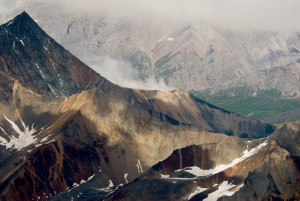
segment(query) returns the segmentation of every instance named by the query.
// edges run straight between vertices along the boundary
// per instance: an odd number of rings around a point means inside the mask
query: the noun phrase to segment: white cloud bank
[[[40,2],[55,12],[59,11],[86,14],[90,14],[105,15],[119,18],[123,18],[127,17],[133,19],[153,18],[160,21],[164,20],[183,21],[203,21],[230,29],[249,29],[294,32],[300,32],[300,11],[299,13],[300,4],[300,0],[150,0],[63,0],[0,0],[0,18],[10,15],[12,17],[18,11],[25,10],[27,4],[31,2]]]
[[[84,62],[98,73],[112,82],[116,84],[124,87],[140,89],[154,90],[158,90],[169,91],[174,89],[167,86],[163,80],[164,79],[156,80],[153,75],[145,80],[136,79],[136,75],[138,74],[138,71],[132,67],[132,66],[129,62],[121,61],[116,60],[106,56],[86,56],[80,59]]]
[[[0,0],[0,22],[1,24],[5,23],[9,20],[13,18],[20,12],[25,9],[25,1],[19,0]]]
[[[299,13],[300,4],[300,0],[150,0],[64,0],[49,0],[49,2],[62,8],[66,11],[77,12],[83,12],[93,14],[102,14],[121,18],[128,17],[133,19],[138,18],[153,18],[161,21],[165,19],[169,20],[184,21],[205,21],[209,23],[231,29],[254,29],[263,30],[286,31],[300,31],[300,11]]]

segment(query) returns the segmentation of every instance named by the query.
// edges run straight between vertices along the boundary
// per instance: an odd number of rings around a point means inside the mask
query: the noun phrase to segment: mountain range
[[[270,124],[244,117],[217,107],[195,97],[182,89],[167,92],[124,88],[110,82],[78,59],[47,35],[27,13],[23,12],[12,20],[0,26],[0,84],[1,96],[0,105],[0,200],[206,200],[299,200],[300,160],[299,140],[300,122],[285,124],[277,128]]]
[[[225,29],[202,21],[190,22],[147,20],[135,20],[124,18],[115,18],[104,15],[97,16],[74,13],[68,13],[52,14],[42,2],[36,2],[28,5],[28,9],[39,22],[41,26],[65,47],[87,62],[91,62],[92,58],[98,58],[102,56],[108,56],[114,59],[130,62],[134,69],[139,72],[133,78],[145,80],[150,77],[164,80],[168,86],[188,90],[198,91],[201,95],[205,96],[214,94],[244,96],[281,98],[282,97],[299,97],[300,85],[300,34],[290,34],[273,31],[242,31]]]

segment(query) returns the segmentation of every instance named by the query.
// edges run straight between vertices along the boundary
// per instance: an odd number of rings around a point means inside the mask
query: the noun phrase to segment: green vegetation
[[[155,68],[156,68],[160,69],[163,65],[169,62],[172,58],[173,57],[177,56],[179,53],[178,51],[176,54],[171,55],[171,53],[169,53],[158,60],[157,60],[155,64]]]
[[[248,138],[248,134],[247,133],[243,133],[238,137],[243,138]]]
[[[175,71],[176,73],[176,69],[174,68],[170,69],[168,69],[159,74],[158,78],[164,78],[165,79],[172,76]]]
[[[227,130],[226,129],[225,134],[229,136],[233,136],[233,134],[232,130]]]
[[[144,80],[149,77],[151,72],[148,70],[147,72],[147,69],[151,69],[151,60],[146,53],[145,53],[141,51],[136,51],[129,59],[129,60],[132,64],[135,69],[139,72],[138,77],[139,78],[143,80]]]
[[[239,96],[212,95],[212,96],[200,97],[206,101],[212,104],[229,111],[232,111],[242,116],[247,116],[253,119],[261,120],[273,123],[282,123],[286,121],[296,121],[300,116],[300,99],[283,99],[273,98],[251,97]],[[197,96],[197,93],[191,92],[193,94]]]
[[[173,74],[173,73],[177,71],[175,67],[169,66],[169,68],[164,68],[163,66],[168,63],[171,59],[181,53],[178,52],[172,55],[169,53],[158,60],[157,61],[155,64],[156,72],[156,77],[157,79],[162,78],[167,82],[167,78],[171,77]]]
[[[206,56],[208,56],[214,53],[215,52],[214,48],[210,47],[209,51],[207,53],[206,51]]]
[[[252,88],[242,87],[238,87],[234,88],[227,90],[220,91],[214,94],[214,96],[228,96],[228,94],[232,94],[235,96],[243,96],[241,97],[248,96],[252,96],[252,94],[256,91]],[[281,98],[281,92],[274,89],[267,90],[263,90],[257,89],[256,92],[257,92],[256,97],[269,98]],[[202,91],[196,91],[192,90],[191,93],[200,98],[204,98],[208,96],[210,96],[211,92],[210,88]]]

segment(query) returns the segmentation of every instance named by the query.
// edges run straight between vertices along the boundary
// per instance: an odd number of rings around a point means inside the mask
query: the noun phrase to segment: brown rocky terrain
[[[218,200],[300,200],[299,187],[300,176],[299,171],[299,154],[292,153],[281,147],[277,142],[276,134],[279,133],[285,136],[285,141],[300,135],[300,122],[292,124],[286,124],[267,139],[250,141],[238,141],[239,147],[236,142],[222,143],[224,142],[189,146],[182,149],[175,150],[168,158],[158,163],[154,166],[146,173],[129,184],[119,188],[105,200]],[[299,143],[299,139],[293,142],[294,146]],[[288,127],[295,128],[291,131]],[[223,166],[219,164],[228,164]]]
[[[86,193],[86,199],[113,199],[150,200],[159,196],[164,199],[170,194],[172,200],[185,200],[192,191],[199,187],[208,189],[204,196],[214,191],[226,181],[232,181],[235,186],[242,184],[250,171],[255,171],[269,158],[275,154],[277,158],[289,156],[289,152],[298,154],[297,149],[287,145],[287,140],[280,140],[281,132],[286,133],[284,127],[274,132],[274,138],[253,140],[238,138],[242,135],[249,138],[264,138],[274,131],[275,127],[269,124],[243,117],[216,107],[196,98],[181,90],[169,92],[153,91],[145,91],[120,87],[111,83],[89,68],[65,50],[41,30],[38,26],[26,13],[22,13],[13,20],[0,27],[0,90],[2,95],[0,102],[0,200],[30,200],[63,199],[70,200],[74,190],[90,185]],[[193,166],[203,169],[215,168],[223,164],[227,164],[244,155],[254,149],[249,161],[243,160],[229,168],[208,176],[204,175],[187,181],[180,179],[181,175],[186,175],[186,168]],[[293,139],[297,139],[298,130],[292,129],[289,133],[295,133]],[[290,167],[297,180],[299,171]],[[135,191],[139,188],[138,194],[129,193]],[[48,47],[43,43],[50,41]],[[71,196],[63,193],[70,191]],[[292,192],[291,197],[298,198]],[[161,178],[161,174],[166,175],[166,178]],[[295,160],[291,156],[291,164]],[[117,190],[109,197],[113,190]],[[284,177],[282,185],[286,181]]]

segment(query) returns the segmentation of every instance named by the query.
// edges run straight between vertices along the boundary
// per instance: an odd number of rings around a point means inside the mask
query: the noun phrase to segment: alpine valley
[[[47,35],[27,13],[23,12],[12,20],[0,26],[0,164],[0,199],[4,201],[37,200],[139,200],[147,201],[160,200],[300,200],[300,122],[286,123],[277,128],[273,125],[241,116],[217,107],[198,98],[181,89],[171,91],[143,90],[124,88],[112,83],[87,66]],[[217,59],[222,51],[231,47],[224,43],[219,49],[213,46],[205,52],[205,59],[210,60],[213,54]],[[193,34],[195,30],[189,27],[175,33],[161,44],[168,43],[181,34]],[[294,50],[283,58],[291,72],[298,69],[298,63],[289,64],[290,54],[298,55],[298,51]],[[176,59],[180,55],[175,48],[163,61],[170,61],[170,57]],[[297,87],[280,93],[292,96],[299,93]],[[258,71],[263,75],[283,70],[283,68]],[[158,58],[166,53],[158,44],[155,54]],[[158,71],[162,71],[167,62],[158,62]],[[229,76],[240,75],[247,72],[240,70]],[[269,62],[277,62],[272,57]],[[188,53],[193,58],[194,52]]]

